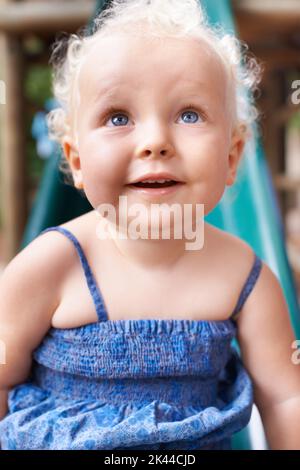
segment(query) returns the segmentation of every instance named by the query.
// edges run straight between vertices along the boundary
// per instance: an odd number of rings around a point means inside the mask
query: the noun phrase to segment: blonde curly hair
[[[62,144],[62,140],[70,128],[69,115],[79,72],[88,50],[99,38],[122,32],[132,35],[150,35],[162,38],[167,37],[184,38],[188,37],[204,41],[219,57],[230,79],[230,85],[233,98],[232,103],[232,109],[234,125],[239,127],[246,141],[252,134],[251,129],[253,123],[260,117],[255,104],[254,94],[258,89],[262,70],[256,59],[249,53],[248,46],[233,35],[225,32],[220,25],[213,27],[209,25],[208,20],[198,0],[133,0],[112,0],[108,6],[93,20],[92,31],[89,35],[86,28],[77,33],[57,40],[54,45],[51,60],[53,67],[53,90],[55,98],[59,102],[60,107],[51,111],[47,117],[50,138]],[[63,154],[60,164],[60,170],[65,176],[65,183],[73,184],[72,174],[67,161]]]

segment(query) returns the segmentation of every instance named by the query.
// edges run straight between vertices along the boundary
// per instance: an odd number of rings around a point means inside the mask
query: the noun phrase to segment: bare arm
[[[277,404],[275,404],[262,410],[262,418],[267,430],[268,439],[273,450],[300,450],[300,397],[298,396],[283,401]]]
[[[0,281],[0,341],[5,353],[5,362],[0,364],[0,420],[7,414],[7,394],[12,387],[26,380],[29,374],[31,366],[31,356],[33,351],[39,344],[51,325],[51,319],[58,301],[58,285],[61,272],[57,268],[57,256],[53,256],[53,250],[55,246],[49,244],[54,239],[54,244],[60,241],[46,234],[35,240],[23,250],[11,261],[2,274]]]
[[[261,415],[269,445],[272,450],[283,449],[300,450],[300,365],[295,364],[292,360],[292,347],[295,337],[290,323],[287,305],[280,285],[276,277],[267,265],[263,263],[263,267],[256,285],[246,302],[238,320],[238,339],[240,344],[243,361],[254,383],[254,398]]]

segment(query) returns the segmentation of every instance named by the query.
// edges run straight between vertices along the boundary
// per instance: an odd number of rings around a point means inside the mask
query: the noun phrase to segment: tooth
[[[144,180],[141,182],[152,183],[163,183],[168,182],[173,180],[170,179],[162,179],[158,180]]]

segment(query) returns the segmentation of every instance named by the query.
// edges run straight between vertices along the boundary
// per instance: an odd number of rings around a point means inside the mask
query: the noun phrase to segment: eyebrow
[[[203,90],[207,89],[207,84],[203,83],[205,82],[191,80],[189,79],[183,79],[184,84],[180,86],[173,85],[174,82],[179,83],[174,80],[170,85],[170,89],[177,88],[177,92],[184,90],[191,90],[190,94],[189,92],[190,99],[195,98],[201,99],[201,97],[204,102],[207,95],[203,96],[201,93],[201,89]],[[112,86],[109,83],[97,90],[97,95],[94,101],[97,105],[102,102],[107,101],[117,95],[120,88],[123,87],[123,84],[118,83]],[[134,90],[134,88],[127,85],[128,89]],[[196,93],[196,89],[200,90]]]
[[[107,99],[112,97],[117,94],[118,91],[120,87],[120,84],[112,86],[111,85],[107,85],[97,90],[97,95],[95,101],[97,102],[103,99]]]

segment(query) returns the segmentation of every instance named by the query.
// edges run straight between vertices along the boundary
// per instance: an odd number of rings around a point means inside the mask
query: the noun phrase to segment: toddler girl
[[[291,360],[291,346],[294,340],[285,300],[277,278],[245,242],[199,219],[199,204],[205,216],[218,204],[227,186],[233,185],[245,143],[256,115],[254,104],[245,97],[257,84],[259,70],[254,60],[244,60],[244,69],[240,69],[240,44],[232,37],[209,27],[197,0],[114,0],[97,19],[92,35],[70,36],[64,57],[59,55],[63,47],[55,48],[54,93],[62,107],[49,114],[51,134],[60,142],[64,155],[62,169],[69,172],[76,187],[86,195],[94,210],[62,225],[45,230],[10,262],[1,279],[0,338],[7,354],[0,370],[0,441],[4,449],[231,449],[231,436],[248,424],[254,400],[262,416],[271,449],[300,449],[300,373]],[[174,203],[178,209],[192,208],[187,217],[169,219],[170,237],[163,237],[163,223],[152,218],[153,209],[161,208],[164,219]],[[187,249],[189,235],[195,223],[203,237],[200,248]],[[232,343],[235,336],[239,342],[243,364]],[[141,210],[137,225],[133,215],[137,204]],[[182,220],[186,224],[181,236],[175,236]],[[126,200],[127,214],[121,203]]]

